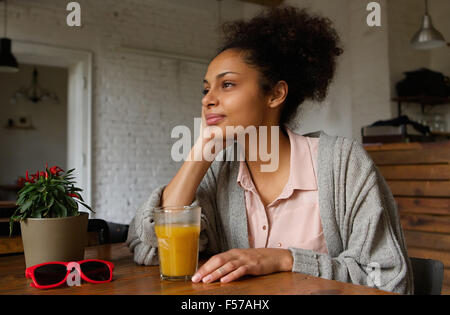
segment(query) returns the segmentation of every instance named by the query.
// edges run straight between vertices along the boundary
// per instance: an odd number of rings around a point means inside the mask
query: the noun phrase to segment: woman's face
[[[255,69],[246,64],[242,58],[242,53],[236,50],[229,49],[223,52],[213,59],[208,68],[204,81],[204,89],[202,101],[202,113],[205,118],[207,126],[217,126],[221,128],[224,136],[225,135],[227,126],[241,126],[245,128],[252,126],[256,127],[267,124],[269,116],[274,114],[268,106],[268,97],[263,95],[259,84],[260,80],[260,73]],[[208,119],[208,115],[223,115],[222,119]]]

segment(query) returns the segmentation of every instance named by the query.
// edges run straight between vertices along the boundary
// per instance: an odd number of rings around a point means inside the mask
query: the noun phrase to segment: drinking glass
[[[193,207],[189,206],[182,206],[178,207],[158,207],[153,209],[155,224],[155,231],[158,241],[158,249],[160,268],[160,276],[161,280],[171,280],[175,281],[180,280],[189,281],[197,270],[198,264],[199,239],[200,229],[201,207],[197,206]]]

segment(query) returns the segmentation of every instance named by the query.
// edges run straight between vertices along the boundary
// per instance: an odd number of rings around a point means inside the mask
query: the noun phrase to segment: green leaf
[[[49,213],[49,217],[54,218],[61,217],[61,211],[62,211],[58,203],[56,203],[52,208],[50,212]]]
[[[11,237],[14,224],[14,221],[10,220],[9,227],[10,232],[9,235]]]
[[[58,185],[59,186],[55,186],[57,190],[62,191],[60,192],[65,193],[65,190],[62,186]]]
[[[54,203],[55,200],[53,196],[50,196],[50,200],[47,206],[48,209],[51,208]]]
[[[67,201],[74,207],[75,205],[76,207],[76,203],[73,198],[67,195],[66,196]]]
[[[25,186],[20,192],[19,190],[19,194],[25,194],[32,191],[33,189],[34,191],[37,187],[36,185],[32,184]]]
[[[70,214],[70,216],[74,216],[78,215],[78,203],[75,203],[75,207],[71,207],[70,210],[69,216]]]
[[[49,213],[53,213],[55,211],[51,209],[54,208],[58,205],[54,205],[51,207],[47,208],[45,212],[42,215],[42,217],[47,218],[45,217],[49,217]]]
[[[91,207],[84,203],[80,201],[77,201],[80,203],[85,207],[91,211],[95,213],[96,212],[92,210]]]
[[[19,197],[16,202],[17,206],[18,205],[24,204],[23,203],[26,197],[26,195],[24,194],[20,195],[19,196]]]
[[[46,208],[41,208],[37,210],[32,212],[31,215],[31,217],[36,218],[42,218],[42,213],[45,209],[46,211]]]
[[[19,212],[23,213],[28,209],[29,209],[32,204],[33,204],[32,200],[27,201],[22,207],[21,205],[21,211]]]
[[[61,203],[57,200],[56,201],[56,202],[58,205],[61,211],[60,214],[59,218],[60,217],[67,217],[67,212],[68,214],[67,208]]]
[[[10,233],[9,235],[11,238],[13,227],[15,222],[20,221],[21,217],[17,215],[12,215],[14,216],[11,216],[9,224],[10,229]]]
[[[51,184],[60,184],[66,182],[64,180],[56,179],[52,179],[51,182]]]

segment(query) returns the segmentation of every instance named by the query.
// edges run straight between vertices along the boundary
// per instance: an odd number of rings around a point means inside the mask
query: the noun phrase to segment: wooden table
[[[132,255],[124,243],[88,247],[85,252],[85,259],[97,258],[112,261],[115,265],[114,277],[112,282],[104,284],[93,284],[82,282],[82,286],[64,287],[48,290],[41,290],[30,287],[31,280],[24,278],[25,264],[24,255],[0,257],[0,295],[9,294],[21,295],[26,294],[50,294],[75,295],[79,294],[88,295],[118,294],[187,295],[297,295],[302,294],[325,295],[348,295],[352,294],[371,295],[383,295],[392,293],[367,287],[323,279],[292,272],[285,272],[256,277],[247,276],[237,281],[225,284],[218,282],[208,284],[187,282],[177,282],[161,281],[159,277],[159,266],[139,266],[134,263]]]

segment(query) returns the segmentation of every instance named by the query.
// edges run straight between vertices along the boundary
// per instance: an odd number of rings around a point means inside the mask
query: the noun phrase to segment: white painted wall
[[[349,43],[348,32],[349,31],[347,4],[347,0],[337,1],[313,0],[286,0],[285,4],[296,6],[300,8],[308,8],[311,12],[320,14],[329,17],[334,23],[344,45],[345,54],[340,57],[334,82],[330,86],[328,98],[323,102],[319,104],[315,102],[307,101],[303,104],[301,109],[296,118],[291,121],[290,126],[297,132],[303,134],[315,131],[322,130],[330,134],[338,134],[352,137],[351,87],[348,83],[349,78],[349,70],[351,66],[351,59],[346,47]],[[249,19],[257,14],[261,11],[261,6],[249,3],[244,4],[244,18]],[[341,2],[346,2],[343,6]]]
[[[379,1],[381,5],[382,26],[373,28],[367,25],[366,20],[368,13],[366,7],[368,2],[357,0],[341,0],[337,1],[321,0],[288,0],[284,3],[302,8],[307,8],[312,12],[330,18],[341,38],[344,54],[339,57],[337,71],[333,82],[330,87],[328,97],[323,103],[304,102],[302,111],[292,125],[298,133],[302,133],[323,130],[329,134],[346,136],[361,141],[360,130],[362,126],[370,124],[377,120],[390,118],[390,88],[388,54],[388,29],[386,0]],[[259,6],[251,4],[246,4],[244,9],[245,17],[250,18],[260,10]]]
[[[430,13],[433,18],[433,22],[435,27],[440,31],[448,42],[450,42],[450,1],[446,0],[431,0],[430,3]],[[444,72],[448,76],[450,76],[450,48],[447,47],[436,49],[431,51],[431,67],[435,69],[439,69]]]

